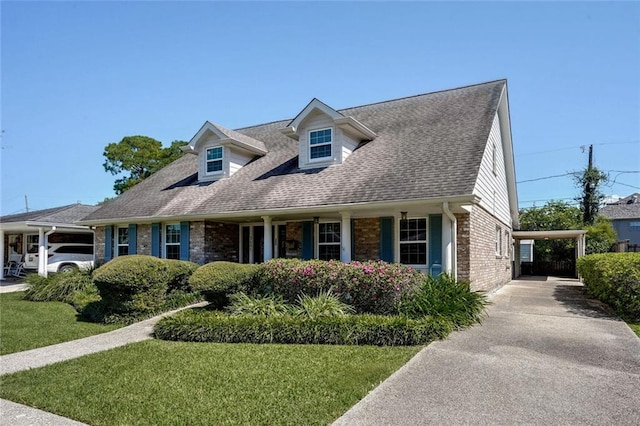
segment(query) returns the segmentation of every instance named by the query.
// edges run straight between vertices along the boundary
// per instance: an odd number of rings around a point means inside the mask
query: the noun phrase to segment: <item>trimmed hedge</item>
[[[196,263],[188,261],[169,259],[164,260],[168,268],[169,280],[167,284],[168,286],[168,292],[179,291],[188,293],[193,291],[189,283],[190,276],[201,266]]]
[[[231,262],[219,261],[207,264],[200,267],[193,273],[189,279],[189,284],[192,289],[199,292],[215,307],[222,307],[227,305],[231,294],[243,291],[247,291],[253,286],[251,283],[260,265],[242,264]]]
[[[258,275],[258,292],[265,293],[271,292],[280,295],[289,303],[294,303],[303,293],[312,296],[331,291],[345,303],[353,306],[360,313],[367,313],[391,315],[397,314],[400,301],[419,286],[424,275],[414,269],[398,264],[390,264],[383,261],[374,261],[345,263],[337,261],[328,261],[316,260],[304,261],[297,259],[273,259],[261,265]]]
[[[452,322],[428,317],[418,320],[395,316],[363,315],[325,317],[313,319],[303,317],[281,316],[266,317],[254,316],[231,316],[218,312],[203,310],[188,310],[160,320],[154,328],[155,337],[167,340],[198,342],[241,343],[325,344],[393,346],[408,345],[423,345],[435,340],[445,338],[453,328]]]
[[[578,259],[577,268],[589,293],[612,307],[619,316],[635,321],[640,320],[640,253],[606,253],[588,255]]]
[[[168,283],[170,278],[168,264],[162,259],[144,255],[131,255],[129,256],[120,256],[108,262],[94,271],[93,279],[102,299],[101,304],[106,315],[112,314],[128,316],[140,316],[158,311],[163,306],[168,288]]]

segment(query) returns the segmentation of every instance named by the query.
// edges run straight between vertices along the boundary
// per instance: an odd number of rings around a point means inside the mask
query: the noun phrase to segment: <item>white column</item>
[[[340,238],[341,244],[341,261],[346,263],[350,262],[352,258],[351,247],[351,216],[350,212],[341,212],[341,234]]]
[[[262,216],[264,223],[264,260],[265,262],[273,258],[273,243],[272,222],[272,218],[269,216]]]
[[[443,250],[442,257],[443,263],[442,268],[442,272],[449,274],[451,274],[453,265],[452,256],[452,242],[451,221],[447,215],[443,213],[442,218],[442,252]]]
[[[0,260],[2,263],[0,270],[0,280],[4,280],[4,266],[5,264],[4,259],[5,255],[4,250],[4,244],[5,234],[4,229],[0,229]]]
[[[39,247],[38,254],[38,273],[40,276],[47,277],[46,265],[47,267],[47,260],[46,245],[44,229],[40,227],[38,230],[38,237],[39,235],[38,243]]]

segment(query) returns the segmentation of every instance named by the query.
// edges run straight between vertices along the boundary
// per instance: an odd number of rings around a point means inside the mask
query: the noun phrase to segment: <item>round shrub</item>
[[[165,262],[168,269],[169,278],[168,285],[168,292],[170,293],[174,291],[181,291],[187,293],[193,291],[189,283],[189,279],[194,272],[200,267],[197,263],[186,261],[171,259],[164,259]]]
[[[164,304],[170,276],[167,264],[164,260],[155,257],[142,255],[119,256],[95,270],[93,274],[93,280],[102,298],[102,303],[107,314],[134,315],[143,315],[160,309]]]
[[[218,261],[201,266],[193,273],[189,279],[189,284],[194,291],[198,291],[215,307],[221,307],[226,306],[229,302],[229,296],[234,293],[248,290],[257,270],[258,265],[244,264],[222,261]]]
[[[259,287],[261,291],[269,291],[282,296],[288,303],[294,303],[303,294],[314,296],[330,290],[345,303],[352,305],[359,313],[394,314],[398,313],[398,306],[403,297],[419,286],[424,275],[414,269],[398,264],[390,264],[383,261],[374,261],[345,263],[337,261],[323,261],[319,260],[303,261],[295,259],[273,259],[261,265],[259,275]]]

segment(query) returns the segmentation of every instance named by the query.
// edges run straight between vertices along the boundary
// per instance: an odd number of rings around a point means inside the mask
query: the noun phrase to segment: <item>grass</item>
[[[172,342],[151,340],[45,367],[1,377],[0,397],[39,408],[94,425],[147,424],[161,425],[188,424],[192,425],[227,424],[327,424],[338,417],[420,350],[415,347],[221,344]]]
[[[640,323],[631,322],[627,322],[627,323],[632,330],[633,331],[640,337]]]
[[[70,305],[60,302],[36,302],[23,300],[24,293],[22,292],[0,294],[0,355],[23,351],[81,338],[109,331],[119,327],[90,323],[78,319],[75,309]]]

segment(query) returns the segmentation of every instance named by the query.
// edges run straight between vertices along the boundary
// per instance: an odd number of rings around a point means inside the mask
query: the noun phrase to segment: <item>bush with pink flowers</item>
[[[344,302],[350,304],[360,313],[387,314],[397,314],[400,301],[409,293],[418,287],[424,275],[414,269],[398,264],[390,264],[383,261],[349,262],[312,260],[304,261],[297,259],[273,259],[261,265],[259,272],[259,292],[281,295],[287,302],[294,302],[301,294],[314,295],[324,292],[331,291]]]

